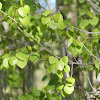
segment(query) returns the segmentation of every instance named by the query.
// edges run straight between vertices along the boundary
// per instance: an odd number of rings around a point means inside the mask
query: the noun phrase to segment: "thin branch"
[[[70,60],[68,60],[69,62],[69,64],[80,65],[86,66],[91,65],[96,65],[93,63],[84,63],[74,62]]]
[[[100,7],[99,7],[95,4],[92,2],[90,1],[92,0],[86,0],[88,3],[89,1],[89,3],[97,13],[100,13],[100,11],[97,10],[98,8],[100,10]]]
[[[60,57],[56,56],[56,55],[46,48],[40,43],[37,41],[39,40],[37,40],[26,31],[18,24],[16,20],[11,17],[1,10],[0,11],[2,13],[12,20],[18,25],[19,29],[23,31],[25,33],[31,38],[39,44],[43,49],[51,54],[57,58],[60,59]]]
[[[57,5],[56,3],[56,6],[50,11],[54,11],[57,7],[62,1],[60,1],[60,3],[59,1]]]
[[[86,75],[82,69],[83,65],[79,65],[80,68],[83,74],[88,80],[90,85],[94,92],[95,91],[96,91],[93,87],[90,80],[88,76],[86,76]],[[75,60],[78,64],[79,62],[79,61],[75,59],[77,58],[74,57]],[[82,66],[82,67],[81,68],[81,66]]]
[[[38,6],[39,6],[44,10],[46,10],[44,7],[39,4],[40,5],[36,4]],[[35,2],[39,3],[36,1],[35,1]]]
[[[91,53],[86,47],[80,40],[78,36],[77,37],[79,41],[89,53],[95,58],[100,61],[100,58],[98,58]]]
[[[74,28],[74,29],[78,30],[87,34],[100,34],[100,32],[90,32],[83,30],[76,28],[78,27],[73,26]]]
[[[39,52],[45,49],[43,48],[38,51],[28,55],[29,56],[30,56]]]
[[[90,85],[94,92],[95,91],[96,93],[96,91],[93,87],[89,78],[84,72],[81,67],[80,65],[80,67],[81,69],[83,74],[88,80]]]
[[[49,0],[47,0],[48,7],[51,12],[51,8],[50,5]]]

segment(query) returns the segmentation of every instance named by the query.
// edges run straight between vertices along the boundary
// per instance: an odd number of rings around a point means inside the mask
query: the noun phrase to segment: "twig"
[[[97,13],[100,13],[100,11],[97,10],[98,8],[100,10],[100,7],[99,7],[95,4],[92,2],[90,1],[92,0],[86,0],[88,3],[89,1],[89,3]]]
[[[35,4],[39,6],[44,10],[46,10],[44,7],[39,4],[40,5],[37,4]],[[36,1],[35,1],[35,2],[39,3]]]
[[[83,67],[83,65],[79,65],[79,66],[81,69],[83,74],[88,80],[90,85],[94,92],[96,90],[94,89],[88,76],[86,76],[86,75],[82,69],[81,66]],[[79,61],[75,59],[78,64],[79,62]],[[75,58],[75,57],[74,56],[74,58]]]
[[[38,51],[28,55],[29,56],[30,56],[39,52],[45,49],[43,48]]]
[[[93,63],[84,63],[74,62],[70,60],[68,60],[69,62],[69,64],[80,65],[88,66],[89,65],[96,65]]]
[[[83,30],[76,28],[78,27],[73,26],[74,29],[78,30],[87,34],[100,34],[100,32],[90,32]]]
[[[95,58],[100,61],[100,59],[93,55],[86,47],[80,40],[78,36],[77,37],[79,41],[89,53]]]
[[[54,11],[57,7],[62,1],[61,1],[57,4],[56,5],[51,11]]]
[[[51,12],[51,8],[50,5],[49,0],[47,0],[48,7]]]
[[[81,67],[80,67],[84,76],[88,79],[90,85],[94,92],[95,91],[96,93],[96,91],[93,87],[89,78],[84,72]]]

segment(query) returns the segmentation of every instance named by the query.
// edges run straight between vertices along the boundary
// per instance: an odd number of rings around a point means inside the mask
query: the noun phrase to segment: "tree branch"
[[[51,12],[51,8],[50,5],[49,0],[47,0],[48,7]]]
[[[89,53],[95,58],[100,61],[100,58],[98,58],[91,53],[86,47],[80,40],[78,36],[77,37],[79,41]]]
[[[92,0],[86,0],[88,3],[89,1],[89,3],[97,13],[100,13],[100,11],[97,10],[98,8],[100,10],[100,7],[99,7],[95,4],[92,2],[90,1]]]
[[[90,32],[83,30],[76,28],[78,27],[73,26],[73,28],[80,31],[85,33],[86,34],[100,34],[100,32]]]

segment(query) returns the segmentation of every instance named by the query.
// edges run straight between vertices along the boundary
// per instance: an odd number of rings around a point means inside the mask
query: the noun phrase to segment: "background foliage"
[[[100,80],[98,80],[100,68],[100,33],[99,28],[100,30],[99,23],[100,25],[99,16],[100,10],[99,5],[100,7],[100,1],[92,0],[57,0],[56,5],[52,10],[49,0],[45,1],[48,6],[48,10],[38,2],[34,0],[0,0],[0,31],[0,89],[0,97],[5,100],[47,100],[60,100],[64,99],[73,100],[79,100],[84,99],[89,100],[93,99],[100,100],[100,90],[99,86],[100,84]],[[40,9],[41,13],[37,13]]]

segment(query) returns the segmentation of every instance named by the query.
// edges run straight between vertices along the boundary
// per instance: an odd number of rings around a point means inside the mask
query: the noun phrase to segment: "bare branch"
[[[89,53],[95,58],[100,61],[100,58],[98,58],[91,53],[86,47],[80,40],[78,36],[77,37],[79,41]]]
[[[42,6],[37,4],[36,5],[40,6],[43,10],[47,10]],[[36,1],[35,1],[35,2],[39,3]]]
[[[54,11],[57,7],[62,1],[61,1],[57,4],[56,5],[51,11]]]
[[[49,0],[47,0],[48,7],[51,12],[51,8],[50,5]]]
[[[83,30],[76,28],[78,27],[73,26],[74,28],[75,29],[85,33],[86,34],[100,34],[100,32],[90,32]]]
[[[100,11],[97,10],[98,8],[100,10],[100,7],[99,7],[95,4],[92,2],[90,1],[92,0],[86,0],[88,3],[89,1],[89,3],[97,13],[100,13]]]
[[[45,49],[43,48],[38,51],[28,55],[29,56],[30,56],[39,52]]]
[[[88,80],[90,85],[93,90],[93,91],[97,92],[96,91],[93,87],[89,78],[84,72],[82,69],[83,65],[79,65],[79,66],[81,69],[83,74]],[[75,56],[74,58],[77,63],[79,63],[79,61],[75,59]],[[81,68],[81,66],[82,66],[82,67]]]

